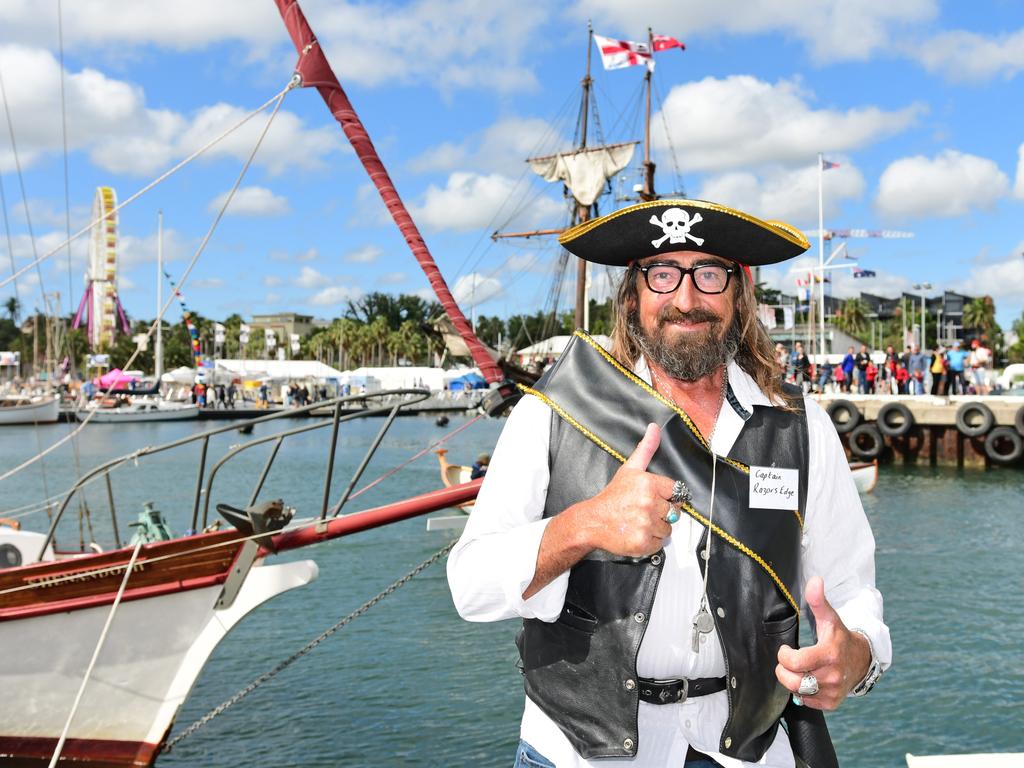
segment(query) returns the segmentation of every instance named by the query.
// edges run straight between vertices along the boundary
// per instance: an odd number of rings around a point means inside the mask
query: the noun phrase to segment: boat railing
[[[418,388],[402,388],[335,398],[228,424],[158,445],[145,447],[109,460],[84,473],[67,491],[59,508],[52,518],[39,555],[40,560],[53,541],[57,527],[75,495],[88,483],[104,475],[112,520],[115,541],[120,548],[120,542],[113,493],[109,475],[116,468],[144,457],[168,451],[192,443],[200,443],[200,453],[193,497],[190,531],[207,528],[209,503],[214,481],[220,469],[232,459],[252,447],[272,442],[273,446],[250,495],[249,506],[255,503],[284,441],[291,436],[329,427],[332,431],[327,458],[321,507],[319,513],[320,519],[339,514],[401,409],[422,402],[430,397],[429,390]],[[333,478],[338,436],[341,423],[361,418],[386,415],[381,428],[363,456],[339,501],[330,507],[330,492]],[[331,416],[312,423],[253,439],[230,448],[212,467],[207,477],[208,452],[211,438],[223,433],[300,415],[331,407]],[[386,404],[375,407],[368,406],[373,400],[387,400]],[[346,405],[363,405],[356,410],[346,412]]]

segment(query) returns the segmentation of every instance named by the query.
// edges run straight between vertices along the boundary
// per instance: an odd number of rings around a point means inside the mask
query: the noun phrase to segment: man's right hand
[[[647,472],[647,468],[660,443],[660,427],[650,423],[645,434],[628,460],[620,467],[607,486],[595,496],[570,507],[550,520],[541,540],[533,579],[521,596],[526,601],[596,548],[619,556],[645,557],[658,551],[671,532],[671,526],[665,521],[674,484],[674,480]]]
[[[620,556],[643,557],[658,551],[671,532],[671,525],[665,520],[675,480],[648,472],[647,468],[660,444],[660,428],[655,424],[649,424],[645,433],[632,454],[616,473],[609,484],[599,493],[573,510],[581,534],[593,549],[601,549]]]

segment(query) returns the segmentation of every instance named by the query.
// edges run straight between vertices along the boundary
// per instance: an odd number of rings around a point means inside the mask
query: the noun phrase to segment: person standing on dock
[[[967,386],[965,376],[965,365],[969,354],[962,349],[961,341],[957,340],[953,343],[953,348],[946,353],[948,363],[946,395],[960,395],[967,394]]]
[[[591,262],[626,267],[617,293],[611,353],[578,331],[562,355],[510,414],[464,533],[448,559],[448,576],[455,607],[468,621],[524,620],[517,640],[526,695],[515,766],[631,768],[736,765],[792,768],[795,757],[818,768],[837,765],[821,712],[868,691],[891,660],[891,645],[874,579],[874,542],[837,433],[820,405],[780,381],[773,345],[760,322],[749,268],[794,258],[809,247],[800,231],[713,203],[685,200],[660,200],[639,204],[577,226],[559,237],[567,250]],[[800,615],[812,625],[813,645],[798,649]]]
[[[861,394],[867,394],[869,391],[869,382],[867,374],[868,365],[872,362],[866,345],[862,344],[860,350],[855,358],[857,374],[858,390]]]

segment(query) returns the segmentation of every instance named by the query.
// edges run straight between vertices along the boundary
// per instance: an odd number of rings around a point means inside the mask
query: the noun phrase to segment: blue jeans
[[[556,768],[554,764],[534,749],[530,744],[523,740],[520,740],[515,759],[513,768]]]
[[[539,753],[526,741],[520,740],[513,768],[556,768],[553,763]],[[698,760],[690,760],[685,763],[685,768],[720,768],[719,764],[709,760],[700,759]]]

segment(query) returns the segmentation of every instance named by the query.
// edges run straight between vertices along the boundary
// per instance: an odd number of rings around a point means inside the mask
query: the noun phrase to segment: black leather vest
[[[755,405],[728,458],[718,458],[708,598],[725,657],[729,716],[719,742],[720,753],[755,763],[773,742],[789,694],[774,677],[779,646],[798,646],[798,582],[802,522],[807,493],[808,443],[805,414]],[[563,611],[554,623],[527,619],[518,638],[527,695],[557,724],[583,758],[634,757],[639,747],[636,659],[660,579],[664,550],[645,558],[620,557],[597,549],[571,569]],[[552,516],[602,490],[639,441],[648,423],[658,423],[662,430],[661,446],[649,465],[649,471],[685,481],[694,495],[687,512],[706,525],[711,483],[711,455],[702,437],[685,415],[579,331],[562,356],[531,392],[553,409],[549,455],[551,477],[544,516]],[[799,500],[795,510],[749,509],[748,500],[750,464],[799,469]]]

